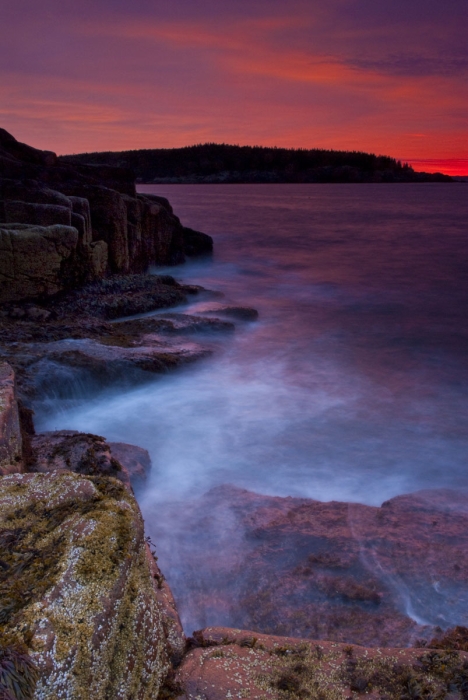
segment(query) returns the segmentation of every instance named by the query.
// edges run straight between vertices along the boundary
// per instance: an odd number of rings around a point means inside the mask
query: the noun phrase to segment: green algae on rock
[[[89,477],[68,473],[10,475],[2,478],[0,502],[0,596],[2,632],[25,646],[40,675],[33,698],[44,700],[105,698],[150,700],[156,696],[169,667],[162,609],[157,599],[152,575],[148,566],[142,519],[134,498],[116,478]]]

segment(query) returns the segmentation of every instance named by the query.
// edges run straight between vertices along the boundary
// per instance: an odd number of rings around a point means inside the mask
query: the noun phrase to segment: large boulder
[[[0,229],[0,302],[11,301],[23,298],[45,296],[57,293],[70,285],[70,275],[73,264],[73,258],[78,242],[78,231],[70,226],[57,225],[47,226],[30,226],[26,224],[4,224]]]
[[[183,227],[183,233],[184,247],[186,254],[190,257],[201,255],[208,255],[212,253],[213,249],[213,241],[211,237],[203,233],[187,227]]]
[[[70,473],[18,474],[2,477],[0,495],[0,613],[3,635],[15,649],[19,644],[27,650],[39,674],[34,696],[37,700],[87,699],[154,700],[169,669],[169,649],[165,629],[170,625],[156,592],[158,588],[145,540],[141,515],[134,498],[117,479],[102,477],[86,477]]]
[[[4,475],[9,473],[22,471],[22,442],[18,406],[16,396],[15,376],[12,367],[6,363],[0,363],[0,475]]]

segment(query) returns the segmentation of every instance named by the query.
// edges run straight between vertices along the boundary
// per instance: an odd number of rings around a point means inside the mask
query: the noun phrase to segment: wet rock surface
[[[131,485],[131,475],[112,452],[109,444],[100,436],[68,430],[38,433],[31,439],[32,456],[29,466],[28,471],[42,473],[55,473],[72,472],[84,475],[94,475],[109,476],[119,479],[129,490]]]
[[[0,331],[2,335],[0,358],[11,363],[16,370],[20,394],[29,406],[37,397],[73,395],[77,388],[82,393],[91,394],[111,385],[129,385],[147,380],[151,374],[162,373],[208,356],[211,351],[209,339],[212,334],[232,332],[236,326],[230,321],[183,313],[163,312],[163,309],[186,303],[195,295],[200,299],[212,297],[206,289],[178,284],[170,275],[125,275],[112,277],[54,297],[41,303],[15,302],[3,305],[0,315]],[[157,315],[132,318],[127,316],[159,311]]]
[[[244,321],[253,321],[257,320],[259,315],[257,310],[251,307],[231,306],[223,306],[221,305],[214,308],[204,310],[202,313],[209,315],[216,315],[225,316]]]
[[[269,636],[243,630],[224,628],[208,628],[197,633],[192,641],[193,647],[171,681],[173,697],[188,700],[222,700],[226,698],[275,699],[317,698],[323,700],[350,700],[361,697],[391,700],[408,700],[416,698],[465,698],[468,679],[468,653],[413,649],[367,649],[359,646],[325,642],[314,642],[293,638]]]
[[[180,523],[178,569],[172,585],[181,610],[190,625],[193,619],[205,619],[265,633],[352,643],[375,647],[402,646],[428,642],[438,630],[466,623],[468,606],[468,567],[465,554],[468,549],[468,495],[451,491],[425,491],[395,498],[378,507],[335,502],[324,503],[307,499],[268,497],[228,486],[216,488],[184,510],[184,516]],[[193,570],[198,572],[196,584],[188,588],[183,583]]]
[[[128,474],[131,483],[134,488],[140,488],[144,485],[148,478],[152,467],[151,459],[148,451],[143,448],[125,443],[114,442],[110,442],[109,445],[112,457],[122,466],[124,471]]]

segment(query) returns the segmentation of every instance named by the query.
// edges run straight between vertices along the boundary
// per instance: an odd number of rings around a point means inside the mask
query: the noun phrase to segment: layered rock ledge
[[[367,649],[360,646],[265,635],[250,631],[226,628],[208,628],[193,635],[191,648],[169,682],[175,697],[181,700],[219,700],[245,698],[252,700],[279,700],[309,698],[317,700],[354,700],[363,697],[373,700],[413,700],[421,698],[444,698],[448,700],[465,698],[468,684],[468,652],[393,648],[384,649]]]
[[[19,142],[4,129],[0,129],[0,303],[29,298],[44,298],[108,275],[145,272],[150,264],[169,265],[182,263],[187,256],[211,253],[213,240],[205,234],[183,226],[166,198],[136,193],[133,173],[127,169],[114,167],[77,165],[57,159],[55,153],[40,151]]]

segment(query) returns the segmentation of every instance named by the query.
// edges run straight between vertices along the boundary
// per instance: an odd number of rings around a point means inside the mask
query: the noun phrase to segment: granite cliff
[[[182,226],[166,198],[136,194],[133,173],[127,169],[107,166],[87,166],[71,164],[58,159],[54,153],[35,149],[19,142],[5,130],[0,129],[0,303],[27,298],[47,297],[108,275],[145,272],[150,264],[169,265],[183,262],[187,253],[191,256],[212,251],[212,241],[209,236]]]

